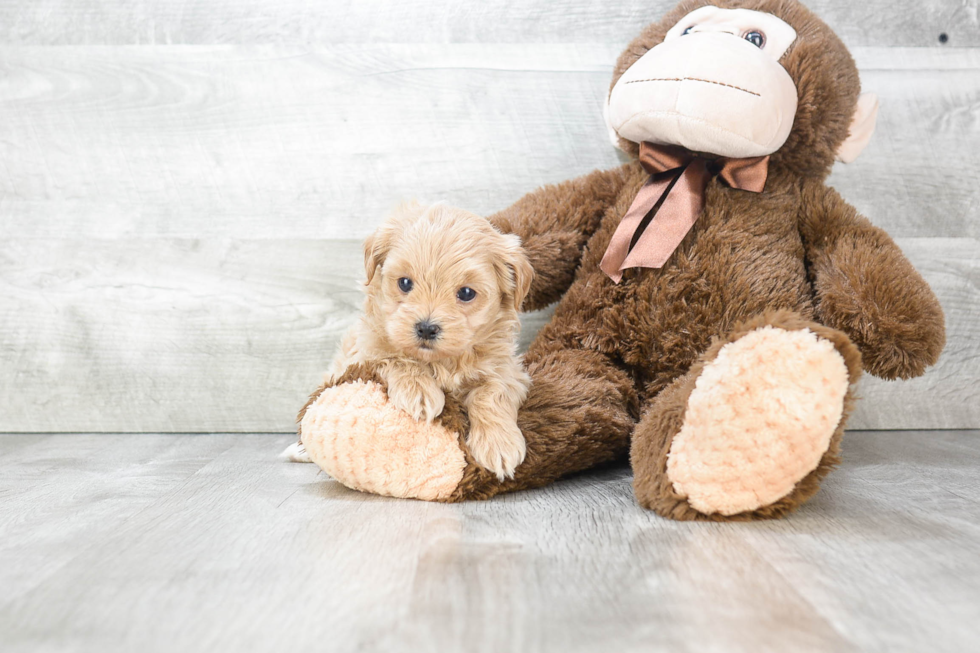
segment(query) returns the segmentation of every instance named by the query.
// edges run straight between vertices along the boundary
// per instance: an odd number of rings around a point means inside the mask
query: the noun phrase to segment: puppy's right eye
[[[399,288],[402,292],[407,293],[411,291],[414,285],[412,280],[405,277],[403,277],[398,279],[397,283]]]

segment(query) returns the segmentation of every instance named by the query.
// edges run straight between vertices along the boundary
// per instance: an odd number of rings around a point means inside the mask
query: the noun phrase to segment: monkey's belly
[[[791,246],[765,248],[761,241],[758,246],[726,251],[712,243],[707,247],[692,248],[691,256],[678,265],[671,263],[663,269],[628,270],[618,287],[600,272],[581,279],[566,297],[581,309],[583,301],[587,310],[576,310],[563,316],[563,321],[584,347],[619,358],[646,379],[664,377],[665,382],[685,372],[716,336],[724,335],[749,318],[772,310],[789,309],[808,319],[813,317],[813,290],[807,279],[803,262]],[[565,313],[560,306],[557,316]]]

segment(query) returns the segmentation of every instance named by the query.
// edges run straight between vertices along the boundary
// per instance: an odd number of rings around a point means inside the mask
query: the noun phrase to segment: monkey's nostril
[[[419,338],[425,341],[430,341],[435,339],[441,331],[441,327],[428,321],[421,321],[415,324],[416,333]]]

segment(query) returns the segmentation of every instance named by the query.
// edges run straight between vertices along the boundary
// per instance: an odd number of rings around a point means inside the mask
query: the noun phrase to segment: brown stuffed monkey
[[[836,462],[855,383],[863,370],[885,379],[916,377],[937,360],[945,342],[943,313],[933,293],[886,233],[861,216],[824,182],[835,160],[852,161],[873,132],[877,102],[861,94],[857,68],[843,44],[825,24],[795,0],[687,0],[641,33],[625,50],[616,65],[604,113],[614,142],[634,159],[623,166],[537,190],[490,219],[501,230],[519,235],[536,274],[524,308],[531,311],[558,302],[553,318],[538,335],[524,358],[533,386],[517,420],[527,442],[527,458],[505,482],[475,464],[465,448],[466,416],[452,399],[437,423],[417,423],[387,404],[382,381],[369,368],[352,368],[335,384],[318,390],[301,413],[301,437],[312,459],[348,487],[386,495],[446,501],[489,498],[499,493],[545,485],[561,476],[630,454],[638,503],[674,519],[746,519],[782,516],[810,498]]]

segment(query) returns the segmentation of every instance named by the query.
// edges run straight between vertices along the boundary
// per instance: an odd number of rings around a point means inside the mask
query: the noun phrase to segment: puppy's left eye
[[[745,34],[743,38],[752,44],[759,48],[763,47],[765,43],[765,36],[762,32],[758,31],[752,31]]]
[[[412,280],[408,278],[403,277],[398,279],[397,283],[399,288],[402,292],[407,293],[411,291],[414,285]]]
[[[476,296],[476,291],[469,287],[461,287],[457,292],[457,297],[460,301],[465,302],[469,302],[473,300]]]

